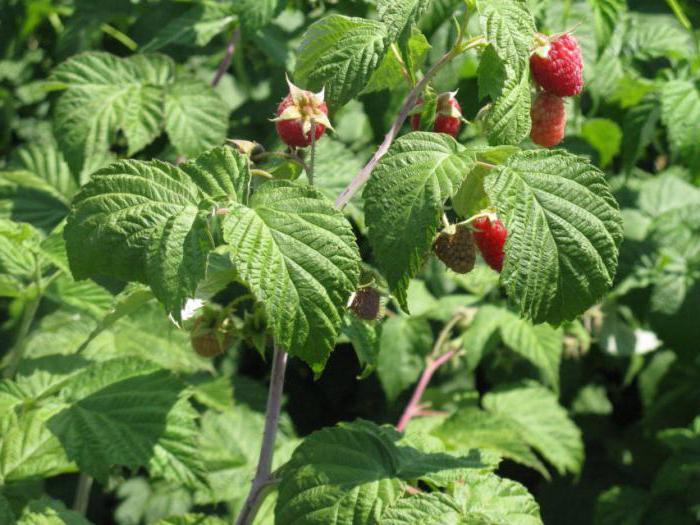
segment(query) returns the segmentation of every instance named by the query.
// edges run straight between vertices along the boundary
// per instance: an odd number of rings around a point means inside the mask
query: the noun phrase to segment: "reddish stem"
[[[428,361],[410,400],[403,413],[396,427],[399,432],[403,432],[411,419],[419,413],[419,405],[423,395],[433,375],[440,367],[451,359],[459,350],[453,349],[446,352],[435,359]]]
[[[218,67],[211,83],[212,87],[216,87],[227,70],[230,65],[240,37],[240,27],[237,27],[234,31],[227,45],[224,57]]]

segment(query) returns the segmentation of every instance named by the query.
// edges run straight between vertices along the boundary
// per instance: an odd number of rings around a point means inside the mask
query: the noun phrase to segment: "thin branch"
[[[443,365],[459,352],[459,349],[451,349],[440,355],[441,350],[448,338],[453,327],[464,318],[464,312],[459,312],[453,316],[443,328],[439,335],[429,356],[426,361],[426,365],[410,400],[400,418],[396,426],[398,432],[403,432],[412,418],[424,410],[421,404],[421,400],[424,393],[435,372]]]
[[[338,196],[335,202],[335,206],[341,210],[361,187],[366,183],[375,167],[381,158],[386,154],[399,132],[408,115],[415,105],[420,95],[429,82],[437,72],[456,56],[455,50],[452,50],[447,53],[436,63],[432,67],[407,95],[397,117],[383,141],[375,153],[370,160],[353,179],[349,184]]]
[[[280,346],[275,345],[265,419],[263,436],[260,454],[255,476],[252,482],[250,491],[235,524],[240,525],[249,525],[254,520],[258,507],[269,491],[270,486],[275,482],[271,474],[272,461],[280,413],[287,358],[287,354]]]
[[[425,75],[413,88],[407,95],[397,117],[383,141],[371,159],[360,171],[343,191],[337,197],[335,203],[336,208],[342,209],[362,186],[366,183],[380,159],[385,155],[396,138],[403,124],[416,103],[420,95],[427,85],[438,72],[455,57],[468,50],[485,44],[483,36],[477,36],[465,42],[461,41],[462,35],[460,35],[453,48],[432,66]]]
[[[212,87],[216,87],[227,70],[230,65],[236,48],[240,39],[240,27],[236,27],[228,43],[227,44],[224,57],[218,67],[211,83]]]
[[[88,507],[91,488],[94,481],[92,477],[84,473],[80,473],[73,506],[73,510],[84,516]]]

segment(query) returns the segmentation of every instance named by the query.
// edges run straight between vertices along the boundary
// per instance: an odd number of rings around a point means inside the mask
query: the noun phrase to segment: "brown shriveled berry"
[[[371,287],[365,287],[359,289],[350,297],[349,308],[358,318],[369,321],[376,320],[380,316],[381,306],[380,295],[378,291]]]
[[[475,260],[475,248],[473,236],[471,230],[466,226],[455,226],[442,231],[437,237],[433,243],[433,250],[438,258],[444,262],[447,267],[458,273],[465,274],[469,272],[474,268]]]

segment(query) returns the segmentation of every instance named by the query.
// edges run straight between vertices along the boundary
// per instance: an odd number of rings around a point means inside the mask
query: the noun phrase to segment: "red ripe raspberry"
[[[566,124],[566,116],[565,105],[563,99],[547,92],[540,92],[537,97],[534,103],[531,111],[532,125],[530,136],[533,142],[544,147],[552,147],[560,143],[564,137]]]
[[[544,35],[538,35],[537,39],[541,46],[530,56],[530,65],[532,74],[535,80],[544,90],[561,97],[579,95],[583,86],[583,79],[582,75],[583,65],[581,51],[577,40],[569,34],[564,34],[548,37]]]
[[[493,269],[499,272],[502,270],[505,253],[503,249],[507,236],[507,231],[504,225],[500,219],[493,220],[489,217],[485,216],[477,218],[473,222],[473,227],[475,228],[474,239],[486,263]]]
[[[311,135],[312,123],[313,121],[315,140],[319,140],[327,128],[333,129],[327,117],[328,109],[324,99],[324,92],[316,93],[299,89],[287,79],[289,85],[290,93],[282,100],[277,109],[275,121],[278,134],[281,140],[289,146],[301,148],[308,147],[312,143]]]
[[[461,107],[455,96],[457,92],[447,92],[439,95],[437,101],[437,108],[436,117],[433,128],[433,132],[444,133],[456,137],[461,127],[461,117],[462,119]],[[420,128],[420,122],[421,116],[419,112],[411,117],[411,125],[414,132]],[[416,105],[417,108],[421,106],[422,102],[420,99]]]

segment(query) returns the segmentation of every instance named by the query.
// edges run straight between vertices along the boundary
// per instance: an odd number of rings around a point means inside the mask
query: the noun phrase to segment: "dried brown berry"
[[[454,226],[440,232],[433,244],[433,250],[438,258],[444,262],[446,266],[458,273],[466,274],[473,269],[475,262],[475,248],[473,236],[471,230],[466,226]]]
[[[370,321],[375,320],[380,316],[381,306],[381,298],[379,292],[375,289],[371,287],[364,287],[356,291],[350,298],[349,307],[354,314],[361,319]]]

